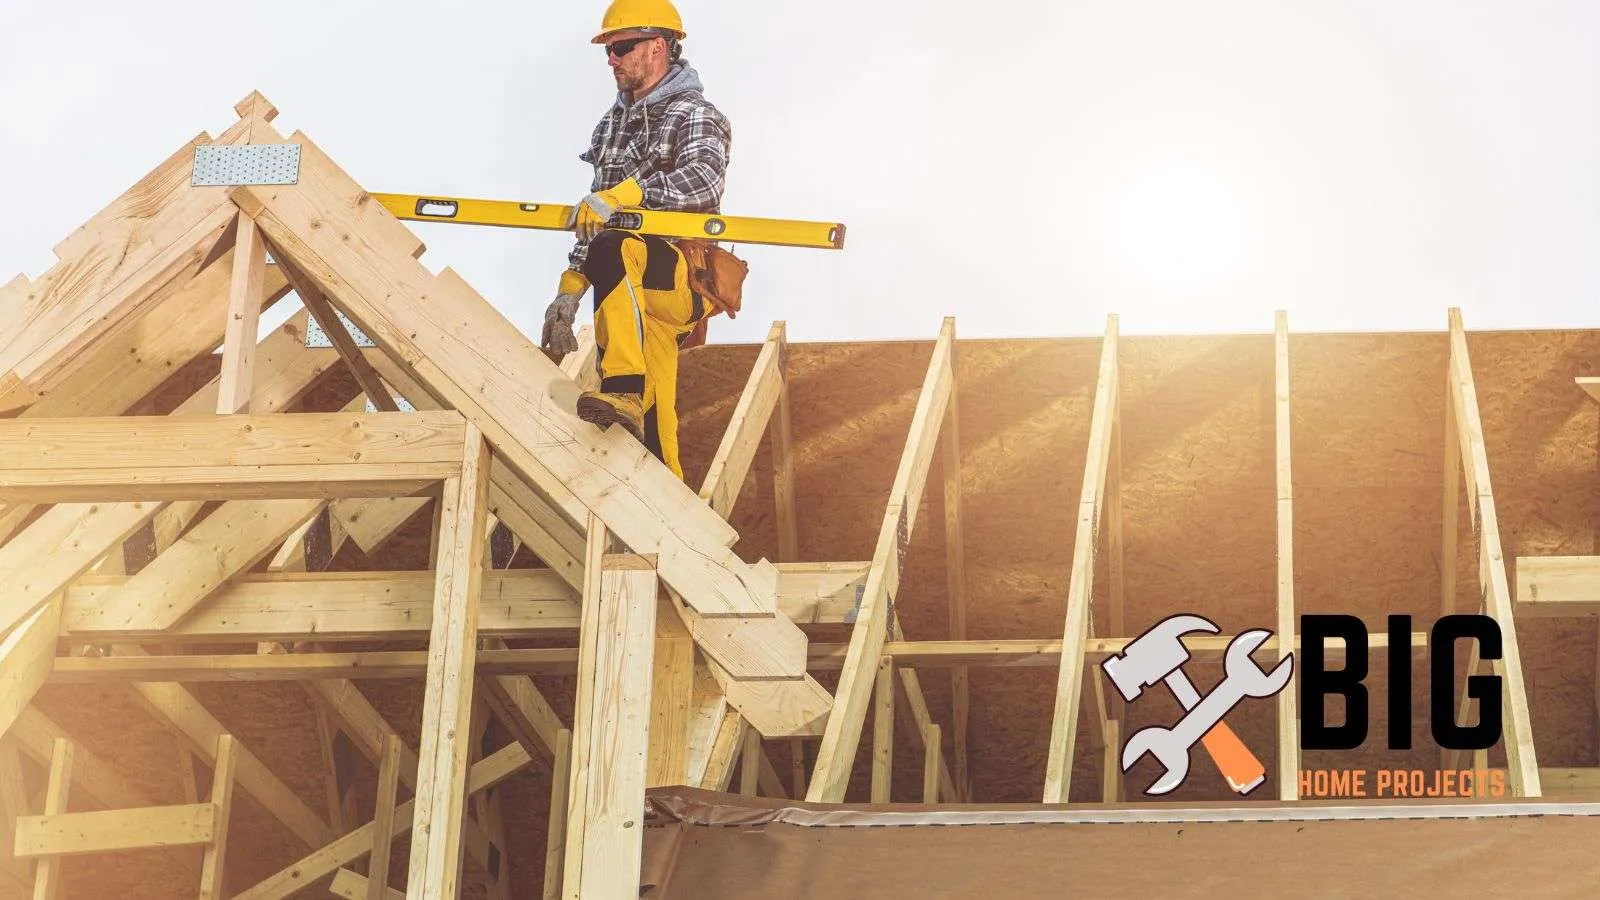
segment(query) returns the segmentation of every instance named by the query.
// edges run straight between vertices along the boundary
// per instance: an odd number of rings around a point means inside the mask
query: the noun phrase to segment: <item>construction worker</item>
[[[621,425],[682,478],[677,446],[676,385],[679,348],[693,337],[703,341],[705,319],[718,311],[692,288],[684,253],[670,240],[604,228],[614,211],[630,208],[718,213],[731,144],[731,128],[726,118],[702,95],[702,84],[694,68],[681,58],[681,43],[686,36],[679,13],[669,0],[614,0],[593,43],[603,44],[618,90],[618,98],[593,131],[589,149],[579,157],[595,167],[591,191],[573,210],[577,241],[546,314],[541,344],[554,360],[577,348],[573,326],[582,293],[593,286],[595,331],[601,377],[600,389],[580,395],[577,416],[601,427]]]

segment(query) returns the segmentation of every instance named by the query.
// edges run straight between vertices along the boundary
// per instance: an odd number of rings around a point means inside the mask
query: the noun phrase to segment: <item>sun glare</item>
[[[1184,286],[1225,269],[1239,252],[1240,224],[1235,205],[1227,190],[1218,181],[1203,172],[1186,168],[1176,168],[1149,174],[1133,184],[1122,199],[1119,212],[1120,235],[1125,253],[1145,274],[1173,286]]]

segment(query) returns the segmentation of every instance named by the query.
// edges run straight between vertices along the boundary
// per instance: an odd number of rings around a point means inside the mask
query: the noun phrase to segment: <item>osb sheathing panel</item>
[[[1130,635],[1177,610],[1209,615],[1227,632],[1276,625],[1272,337],[1247,336],[1123,339],[1121,343],[1125,623]],[[1351,612],[1380,632],[1390,613],[1407,613],[1423,631],[1440,610],[1446,338],[1437,334],[1295,335],[1291,342],[1297,608],[1301,612]],[[1061,630],[1100,345],[1099,338],[961,342],[957,345],[969,638],[1056,638]],[[1591,553],[1597,516],[1597,410],[1571,382],[1600,361],[1600,332],[1473,333],[1469,339],[1506,556]],[[797,345],[789,353],[801,559],[868,560],[932,346],[931,342]],[[969,742],[974,797],[981,802],[1036,801],[1041,790],[1055,683],[1054,668],[973,669]],[[1541,765],[1562,767],[1596,762],[1594,620],[1524,620],[1518,624]],[[291,685],[208,685],[198,690],[216,714],[315,810],[326,808],[311,702]],[[40,706],[160,802],[181,802],[173,746],[121,689],[49,687]],[[681,382],[683,455],[689,481],[698,487],[757,354],[754,346],[714,346],[685,355]],[[909,637],[935,640],[948,635],[941,461],[935,457],[896,606]],[[172,853],[68,860],[69,889],[161,898],[192,890],[199,858]],[[1368,744],[1360,751],[1307,753],[1306,766],[1436,766],[1421,657],[1414,668],[1412,751],[1387,751],[1385,661],[1375,652],[1369,679],[1372,715]],[[518,896],[535,892],[541,879],[549,773],[538,766],[504,785],[511,867]],[[241,793],[228,884],[240,889],[301,855],[296,842]],[[763,441],[734,517],[743,556],[777,558],[770,448]],[[421,694],[415,683],[365,682],[362,689],[405,737],[416,740]],[[420,516],[372,563],[350,550],[335,561],[338,568],[417,566],[426,553],[427,520]],[[1271,771],[1277,744],[1274,704],[1252,700],[1228,720]],[[1102,761],[1086,693],[1074,774],[1073,800],[1098,800]],[[895,798],[918,799],[922,766],[902,700],[897,728]],[[1476,602],[1476,547],[1462,498],[1457,576],[1461,606]],[[1176,720],[1176,704],[1159,687],[1128,709],[1129,730]],[[1216,771],[1197,750],[1190,782],[1173,799],[1225,799]],[[951,755],[948,675],[932,669],[921,679]],[[1096,633],[1108,629],[1108,569],[1102,555],[1096,577]],[[556,710],[570,721],[572,681],[539,679]],[[320,409],[354,395],[348,379],[333,379],[309,405]],[[870,720],[850,794],[866,798]],[[1219,662],[1196,662],[1191,677],[1205,691],[1223,676]],[[1145,760],[1127,780],[1129,798],[1159,773]],[[786,785],[790,773],[787,741],[766,746]],[[355,788],[363,816],[371,809],[371,772],[364,771]],[[845,640],[847,628],[815,633],[815,640]],[[404,853],[396,853],[394,878],[403,877]]]

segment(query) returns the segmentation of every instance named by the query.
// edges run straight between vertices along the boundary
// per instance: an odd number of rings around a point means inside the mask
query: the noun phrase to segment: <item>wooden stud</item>
[[[371,832],[372,839],[368,870],[368,884],[365,896],[366,900],[377,900],[386,896],[394,829],[394,822],[402,764],[402,743],[397,735],[389,734],[384,737],[376,793],[376,803]]]
[[[1469,507],[1473,507],[1479,540],[1479,589],[1483,611],[1498,621],[1502,634],[1502,658],[1493,661],[1494,672],[1500,676],[1505,714],[1504,743],[1512,792],[1518,797],[1537,797],[1541,794],[1536,751],[1510,593],[1475,386],[1460,310],[1453,308],[1449,312],[1451,347],[1451,368],[1454,373],[1452,396],[1460,405],[1458,422],[1463,448],[1463,467],[1468,483]]]
[[[578,695],[574,716],[571,786],[568,804],[567,847],[561,893],[568,898],[624,896],[637,892],[642,850],[643,804],[649,756],[648,736],[657,588],[655,570],[635,557],[603,557],[607,531],[598,518],[591,518],[585,568],[587,573],[580,651]]]
[[[695,643],[673,600],[663,593],[657,603],[650,714],[648,787],[688,784],[689,767],[688,750],[690,710],[695,678]]]
[[[870,801],[875,804],[889,803],[892,799],[892,777],[895,692],[894,677],[894,659],[886,656],[879,660],[875,689],[873,761]]]
[[[945,319],[926,374],[879,533],[872,566],[851,637],[850,648],[835,697],[835,707],[829,716],[806,799],[812,802],[842,802],[849,781],[883,644],[896,622],[891,604],[897,594],[906,550],[913,531],[941,423],[949,407],[952,378],[951,354],[954,337],[954,319]]]
[[[761,735],[755,729],[746,729],[740,756],[740,795],[753,797],[758,795],[759,786],[760,764],[762,757]]]
[[[1089,447],[1078,513],[1061,656],[1043,795],[1044,803],[1068,803],[1077,731],[1079,704],[1083,686],[1084,647],[1092,632],[1091,604],[1093,593],[1095,537],[1099,530],[1111,437],[1118,409],[1118,321],[1115,315],[1109,317],[1102,351],[1090,429]],[[1092,715],[1098,727],[1106,721],[1100,678],[1092,679],[1100,706]]]
[[[788,348],[785,321],[776,321],[769,332],[768,342],[776,342],[779,352],[780,389],[769,429],[774,471],[773,475],[779,562],[791,562],[799,560],[792,426],[791,422],[789,373],[787,364]]]
[[[1291,443],[1289,337],[1286,311],[1277,311],[1275,319],[1275,434],[1277,557],[1277,631],[1280,636],[1279,660],[1287,657],[1294,643],[1295,623],[1293,534],[1293,487],[1291,461]],[[1296,704],[1297,684],[1292,683],[1277,694],[1278,738],[1277,775],[1278,799],[1284,801],[1297,800],[1299,788],[1300,748],[1298,713]]]
[[[69,797],[73,766],[74,746],[70,741],[57,738],[53,744],[43,815],[48,816],[58,816],[66,813]],[[33,900],[53,900],[59,895],[62,878],[61,861],[58,857],[45,857],[35,867]],[[21,850],[21,824],[23,820],[19,818],[14,853],[19,857],[26,856]]]
[[[56,641],[62,604],[57,597],[35,611],[0,642],[0,737],[5,734],[51,673],[55,657]]]
[[[542,896],[544,900],[557,900],[560,896],[565,854],[567,801],[571,768],[572,731],[564,728],[558,732],[556,745],[555,762],[552,774],[550,803],[547,821],[547,839]]]
[[[739,758],[745,735],[750,729],[747,722],[738,713],[730,711],[720,722],[700,786],[704,789],[716,791],[726,791],[730,786],[735,767],[735,762]]]
[[[924,733],[924,756],[922,800],[926,804],[936,804],[940,802],[940,778],[942,742],[940,725],[931,724]]]
[[[699,495],[723,518],[729,518],[744,484],[757,448],[784,387],[781,334],[769,336],[763,345],[722,440],[712,460]]]
[[[274,255],[288,282],[307,310],[324,332],[368,399],[379,411],[398,412],[399,408],[388,388],[383,382],[325,296],[312,280],[306,277],[293,265],[288,256],[274,247]]]
[[[215,756],[213,780],[208,804],[213,810],[213,838],[204,855],[199,896],[201,900],[220,900],[223,896],[223,870],[226,856],[237,760],[237,746],[232,735],[224,734],[218,740]]]
[[[964,542],[961,513],[962,505],[961,456],[957,390],[953,375],[950,405],[942,432],[947,594],[948,598],[950,640],[966,639],[966,586],[964,560]],[[948,798],[951,802],[970,801],[970,785],[967,743],[970,694],[968,672],[964,666],[951,668],[951,689],[955,795]],[[952,346],[952,368],[955,364],[956,347]]]
[[[435,610],[431,635],[416,797],[417,832],[412,841],[407,893],[413,899],[453,900],[460,890],[461,824],[465,814],[468,740],[477,639],[477,616],[483,569],[480,563],[485,540],[490,448],[475,425],[468,425],[460,477],[446,480],[441,504],[441,526],[439,534]]]
[[[265,284],[265,245],[253,220],[240,214],[237,218],[231,282],[228,297],[228,311],[216,412],[223,415],[248,412],[250,406],[261,308]]]

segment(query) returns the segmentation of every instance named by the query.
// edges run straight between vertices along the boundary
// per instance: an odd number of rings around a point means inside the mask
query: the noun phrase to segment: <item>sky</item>
[[[713,323],[713,342],[761,340],[771,320],[786,319],[791,340],[930,339],[948,314],[964,338],[1099,334],[1113,311],[1124,334],[1271,331],[1273,310],[1284,308],[1295,331],[1442,330],[1447,306],[1461,306],[1469,329],[1595,327],[1600,320],[1600,5],[1592,0],[1099,0],[888,3],[880,0],[811,0],[805,4],[679,0],[689,35],[684,52],[735,129],[725,213],[846,222],[846,250],[741,247],[752,266],[740,319]],[[255,88],[280,108],[279,131],[302,130],[369,190],[571,204],[587,191],[590,171],[576,158],[615,93],[602,52],[590,44],[605,4],[599,0],[445,3],[361,0],[281,0],[267,5],[167,0],[12,0],[0,5],[0,169],[9,216],[0,218],[0,282],[49,268],[54,244],[201,130],[219,135],[233,120],[232,105]],[[429,268],[451,267],[536,338],[571,241],[560,233],[419,224]]]

